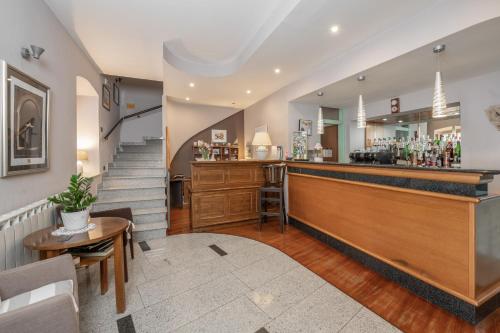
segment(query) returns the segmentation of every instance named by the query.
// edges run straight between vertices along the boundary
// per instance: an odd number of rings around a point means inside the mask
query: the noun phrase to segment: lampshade
[[[357,121],[357,128],[366,128],[366,113],[362,95],[360,93],[359,98],[358,104]]]
[[[88,159],[88,155],[87,151],[83,150],[77,150],[77,160],[80,161],[87,161]]]
[[[441,118],[447,116],[446,111],[446,97],[444,92],[442,79],[441,76],[441,72],[438,71],[436,72],[435,83],[433,101],[432,118]]]
[[[252,141],[252,145],[257,146],[268,146],[272,145],[270,136],[269,136],[268,132],[256,132]]]
[[[318,112],[317,129],[317,133],[320,134],[324,134],[324,125],[323,112],[321,107],[320,107]]]

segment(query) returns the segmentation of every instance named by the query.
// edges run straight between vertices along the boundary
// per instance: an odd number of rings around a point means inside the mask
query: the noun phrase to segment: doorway
[[[338,156],[339,158],[338,151],[339,146],[338,139],[338,125],[325,125],[324,129],[324,133],[321,137],[321,144],[323,148],[324,156],[323,160],[330,162],[339,162]]]
[[[87,177],[94,177],[100,173],[99,134],[99,96],[97,92],[90,82],[85,78],[81,76],[76,76],[76,104],[77,126],[77,150],[75,155],[77,156],[77,172],[82,174]]]

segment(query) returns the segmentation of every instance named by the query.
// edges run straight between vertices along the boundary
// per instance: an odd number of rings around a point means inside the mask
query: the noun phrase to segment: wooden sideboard
[[[241,160],[243,161],[207,161],[191,162],[191,221],[193,229],[204,228],[227,223],[257,220],[259,216],[259,189],[265,181],[262,165],[277,162],[273,161]]]

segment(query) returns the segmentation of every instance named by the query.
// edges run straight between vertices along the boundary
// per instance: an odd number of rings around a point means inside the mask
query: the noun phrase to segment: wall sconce
[[[37,60],[38,60],[45,50],[44,48],[34,45],[30,45],[31,51],[27,48],[22,48],[21,50],[21,54],[24,59],[30,59],[30,57],[32,57]]]

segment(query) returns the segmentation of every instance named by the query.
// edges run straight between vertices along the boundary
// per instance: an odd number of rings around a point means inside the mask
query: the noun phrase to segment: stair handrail
[[[122,117],[118,120],[104,137],[105,140],[109,139],[108,138],[117,127],[126,119],[137,117],[138,117],[143,114],[163,108],[162,107],[162,105],[158,105],[153,107],[136,112]]]

